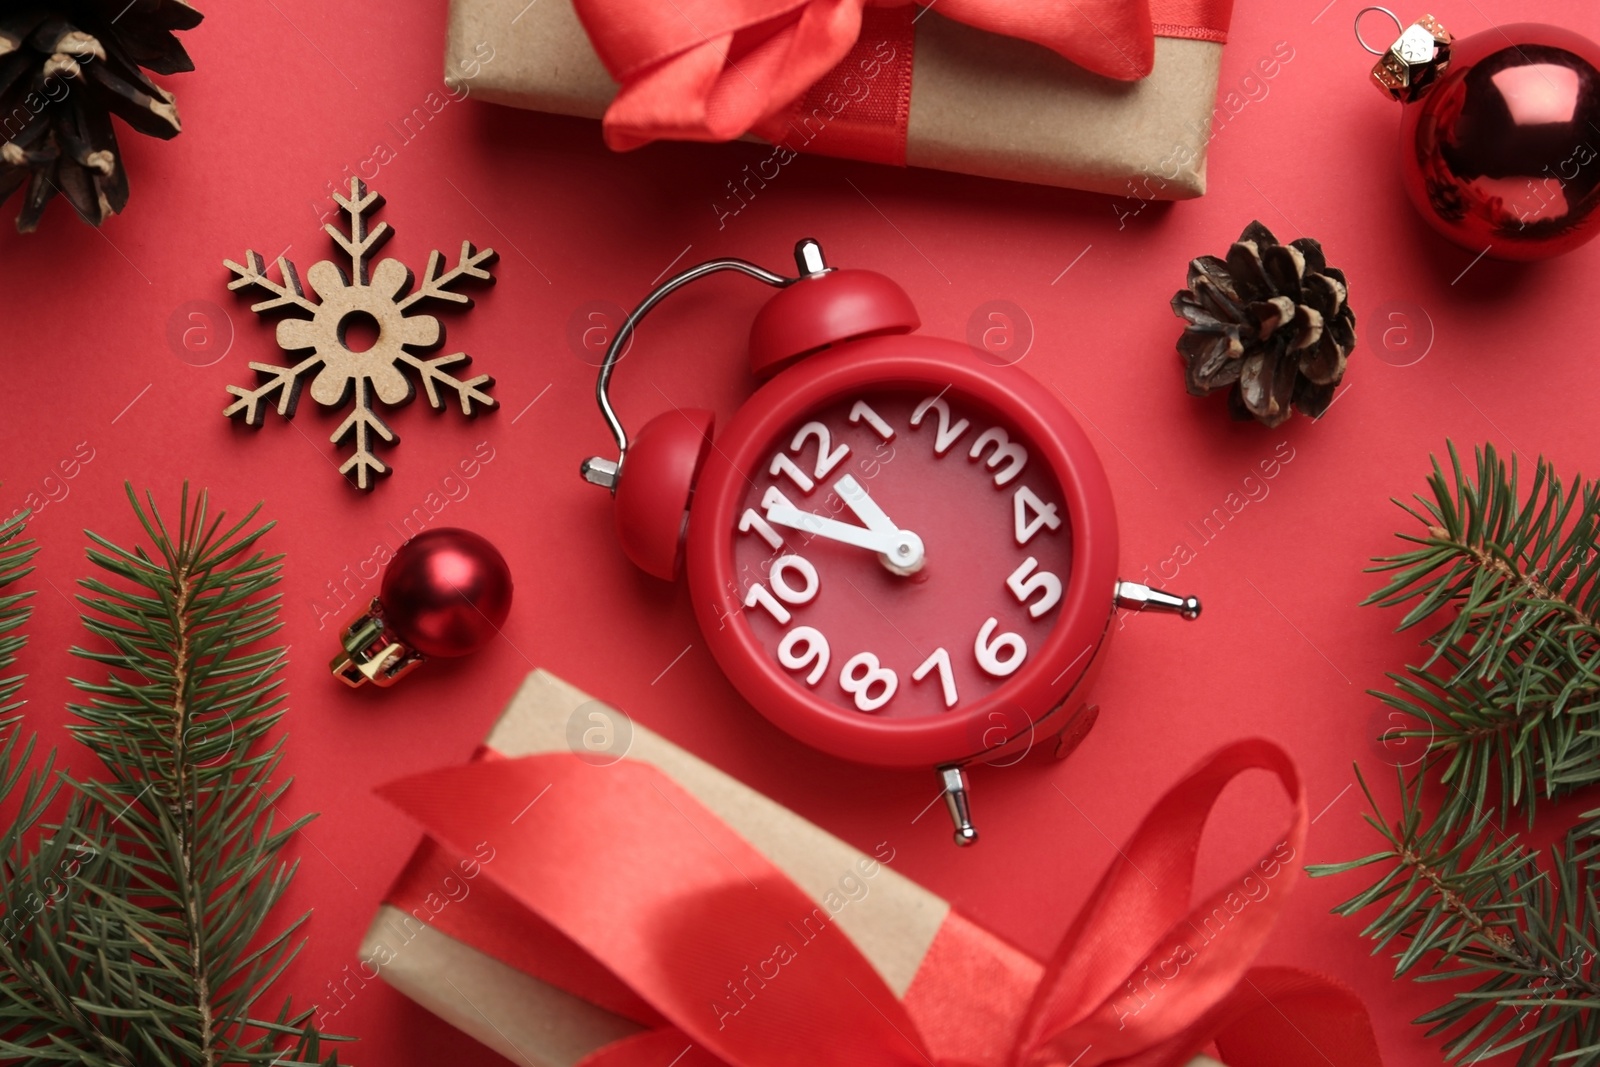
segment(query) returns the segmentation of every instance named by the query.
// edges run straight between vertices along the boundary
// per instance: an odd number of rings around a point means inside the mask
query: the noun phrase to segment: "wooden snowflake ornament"
[[[399,438],[376,412],[375,403],[395,408],[411,401],[415,391],[408,370],[421,380],[431,407],[444,408],[441,390],[454,391],[464,416],[499,405],[487,391],[494,383],[488,374],[462,380],[446,370],[472,361],[464,351],[428,359],[418,355],[441,347],[445,331],[436,317],[410,310],[427,299],[471,306],[471,298],[450,288],[468,279],[493,284],[489,268],[499,256],[491,249],[476,251],[464,240],[456,266],[441,273],[444,258],[438,250],[431,251],[420,287],[411,292],[413,273],[396,259],[385,259],[369,270],[371,259],[394,231],[384,221],[370,227],[370,218],[385,201],[357,178],[351,178],[349,199],[334,193],[334,200],[349,220],[348,235],[331,223],[324,227],[337,246],[350,256],[350,274],[328,259],[314,264],[306,274],[317,299],[309,298],[293,263],[283,256],[276,260],[282,282],[269,278],[264,257],[247,249],[245,264],[224,261],[235,277],[228,283],[231,291],[254,287],[271,295],[250,309],[259,314],[286,312],[276,329],[277,344],[288,353],[308,353],[292,366],[250,362],[263,379],[253,390],[230,384],[227,391],[237,398],[224,409],[225,416],[242,416],[248,425],[261,426],[269,399],[276,392],[275,406],[282,417],[293,417],[305,379],[312,375],[310,397],[321,406],[338,409],[353,402],[353,409],[329,438],[335,444],[352,438],[353,450],[338,469],[366,491],[390,468],[375,454],[376,438],[393,445]],[[376,323],[377,335],[370,347],[357,349],[346,338],[355,321]]]

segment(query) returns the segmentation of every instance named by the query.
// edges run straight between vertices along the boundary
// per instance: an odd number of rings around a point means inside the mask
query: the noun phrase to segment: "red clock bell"
[[[788,278],[735,258],[692,266],[657,287],[621,325],[599,370],[596,399],[621,453],[616,460],[592,457],[581,465],[584,479],[611,490],[623,552],[644,571],[672,581],[685,567],[699,624],[720,667],[753,707],[794,737],[837,756],[874,765],[938,767],[959,845],[975,841],[963,768],[970,763],[1012,759],[1049,737],[1063,757],[1083,738],[1098,712],[1086,699],[1118,606],[1166,610],[1195,619],[1200,603],[1117,579],[1117,526],[1108,480],[1092,445],[1062,404],[1024,371],[990,365],[965,344],[915,335],[919,319],[904,291],[881,273],[827,268],[817,241],[797,245],[798,278]],[[762,308],[751,327],[750,360],[763,384],[713,440],[711,412],[673,410],[654,417],[629,439],[607,393],[617,357],[640,320],[665,296],[695,279],[730,269],[783,290]]]

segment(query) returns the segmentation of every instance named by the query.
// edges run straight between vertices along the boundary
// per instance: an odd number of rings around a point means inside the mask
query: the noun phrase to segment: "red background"
[[[392,126],[439,88],[445,11],[442,0],[406,0],[381,7],[272,0],[222,6],[186,38],[199,70],[173,79],[186,131],[171,144],[124,138],[135,193],[128,212],[96,233],[54,204],[38,235],[0,234],[0,342],[6,379],[0,428],[0,509],[10,513],[85,440],[95,454],[31,523],[40,547],[32,641],[23,655],[32,719],[50,741],[61,740],[78,615],[66,598],[86,571],[84,527],[130,543],[137,532],[121,492],[126,478],[172,507],[186,477],[236,514],[262,498],[285,563],[292,811],[322,812],[293,847],[304,864],[283,914],[314,906],[308,948],[283,984],[303,1004],[325,997],[417,834],[371,794],[377,782],[466,757],[531,666],[548,667],[864,848],[890,841],[899,867],[1024,948],[1044,953],[1151,801],[1202,753],[1234,737],[1263,734],[1287,746],[1304,768],[1314,822],[1305,860],[1345,859],[1373,848],[1351,762],[1390,782],[1372,744],[1377,701],[1364,694],[1414,651],[1413,637],[1389,633],[1396,616],[1356,605],[1375,583],[1361,568],[1408,521],[1387,499],[1422,489],[1429,452],[1489,440],[1529,461],[1542,452],[1569,475],[1593,460],[1599,372],[1588,343],[1597,246],[1531,267],[1479,261],[1423,229],[1395,180],[1397,109],[1374,92],[1350,30],[1355,3],[1240,1],[1222,68],[1225,94],[1285,40],[1295,57],[1214,135],[1207,197],[1173,207],[1107,197],[801,157],[719,230],[714,206],[760,146],[658,146],[620,157],[605,151],[594,123],[452,102],[406,142]],[[1022,366],[1070,395],[1102,452],[1120,509],[1126,576],[1167,560],[1179,540],[1198,550],[1171,587],[1205,599],[1202,622],[1141,617],[1120,634],[1098,690],[1101,723],[1072,760],[973,773],[981,848],[957,853],[938,809],[912,823],[937,792],[933,775],[850,767],[799,747],[740,702],[709,659],[684,592],[631,571],[615,546],[605,497],[576,478],[578,459],[610,447],[591,400],[593,370],[568,343],[568,320],[591,300],[630,305],[671,265],[736,254],[782,268],[800,235],[820,237],[835,264],[878,268],[906,286],[932,334],[961,337],[981,303],[1008,299],[1027,313],[1037,337]],[[397,235],[385,251],[420,270],[429,249],[469,239],[501,250],[497,284],[468,315],[444,313],[451,341],[495,377],[502,409],[473,423],[415,405],[395,415],[394,475],[367,496],[342,482],[325,439],[339,418],[305,401],[298,418],[254,432],[222,418],[225,384],[251,382],[247,361],[278,359],[271,331],[226,289],[222,259],[285,248],[303,270],[330,251],[318,225],[328,183],[361,166],[381,141],[395,152],[374,181]],[[1363,339],[1331,414],[1270,431],[1185,396],[1168,302],[1191,255],[1220,252],[1252,217],[1288,238],[1313,234],[1350,276]],[[505,639],[470,661],[431,664],[391,692],[349,692],[327,675],[340,608],[324,585],[358,562],[482,440],[495,456],[434,522],[480,530],[503,548],[519,584]],[[618,405],[636,424],[671,400],[730,412],[752,386],[741,366],[742,337],[765,289],[718,279],[662,307],[620,377]],[[1433,1003],[1434,990],[1399,984],[1330,907],[1365,882],[1303,882],[1265,959],[1326,970],[1365,992],[1390,1064],[1436,1063],[1439,1053],[1408,1021]],[[362,1038],[348,1058],[370,1064],[459,1062],[464,1040],[378,981],[370,983],[329,1025]],[[1212,873],[1271,842],[1282,804],[1259,782],[1238,786],[1212,832]],[[169,315],[190,300],[219,304],[234,338],[220,362],[196,368],[168,341]],[[1281,446],[1294,457],[1208,544],[1192,529]],[[1433,11],[1461,35],[1515,19],[1525,7],[1507,0],[1460,0]],[[1539,16],[1600,38],[1600,12],[1575,0],[1547,0]]]

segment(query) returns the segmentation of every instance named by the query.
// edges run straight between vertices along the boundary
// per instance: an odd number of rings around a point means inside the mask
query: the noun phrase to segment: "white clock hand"
[[[775,490],[770,490],[763,501],[767,520],[771,523],[879,553],[887,553],[893,546],[898,529],[882,531],[839,521],[794,507]]]
[[[885,534],[893,534],[902,532],[870,496],[866,489],[851,475],[846,475],[834,482],[833,489],[868,529]]]
[[[851,508],[869,526],[857,526],[796,508],[775,487],[769,488],[762,501],[768,522],[878,553],[885,566],[897,574],[908,575],[920,570],[924,562],[924,546],[917,534],[897,528],[851,476],[845,476],[835,485]]]

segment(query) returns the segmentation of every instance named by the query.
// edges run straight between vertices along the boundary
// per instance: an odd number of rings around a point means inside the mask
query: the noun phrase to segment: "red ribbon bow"
[[[912,5],[905,0],[574,0],[575,9],[605,67],[622,87],[603,118],[606,141],[614,150],[633,148],[659,138],[723,142],[752,131],[777,144],[789,139],[787,111],[823,76],[838,67],[863,35],[863,8],[896,8],[898,17],[875,24],[894,44],[878,57],[899,67],[889,80],[902,98],[888,109],[889,123],[900,113],[898,133],[903,142],[910,73]],[[1224,41],[1233,0],[938,0],[938,14],[973,27],[1042,44],[1091,72],[1121,80],[1138,80],[1152,71],[1155,35]],[[885,144],[873,156],[891,157],[895,152]]]
[[[1283,968],[1249,968],[1282,909],[1308,823],[1298,774],[1284,751],[1266,741],[1231,744],[1204,761],[1156,804],[1093,893],[1049,962],[1042,968],[951,912],[901,1001],[858,949],[782,871],[660,770],[633,760],[598,769],[567,753],[484,761],[404,779],[379,790],[446,847],[467,855],[474,841],[492,840],[497,855],[485,874],[512,901],[564,935],[575,952],[559,962],[579,977],[573,991],[605,1003],[604,981],[589,995],[577,957],[592,959],[625,985],[635,1016],[655,1028],[592,1053],[582,1067],[862,1067],[1178,1067],[1214,1041],[1233,1067],[1324,1061],[1338,1067],[1382,1067],[1365,1011],[1353,994],[1327,979]],[[1190,909],[1196,855],[1205,820],[1224,785],[1250,768],[1270,770],[1293,800],[1294,816],[1280,843],[1238,878]],[[467,939],[501,957],[517,955],[492,907]]]

